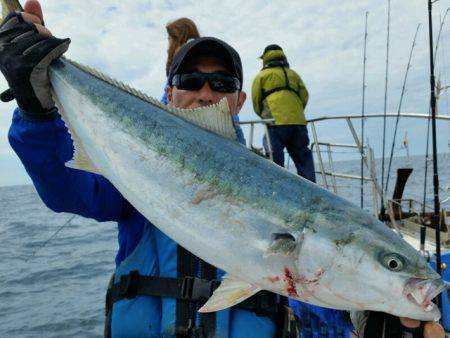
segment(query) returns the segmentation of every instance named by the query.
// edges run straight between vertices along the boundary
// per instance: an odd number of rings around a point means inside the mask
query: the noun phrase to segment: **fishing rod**
[[[389,60],[389,52],[390,30],[390,0],[388,0],[388,14],[387,33],[386,56],[385,86],[384,105],[383,128],[383,136],[382,159],[382,168],[381,187],[382,191],[381,192],[381,207],[379,219],[383,221],[385,219],[385,215],[386,211],[384,197],[383,189],[384,183],[385,159],[385,149],[386,127],[387,101],[388,76]]]
[[[364,159],[365,154],[364,153],[364,140],[365,118],[365,100],[366,78],[366,63],[367,59],[366,55],[367,39],[368,35],[367,31],[368,21],[368,16],[369,12],[366,11],[365,16],[365,24],[364,45],[363,68],[363,76],[362,99],[362,108],[361,131],[361,169],[360,167],[361,175],[361,185],[360,189],[361,199],[360,203],[362,209],[364,205]]]
[[[440,236],[440,212],[439,189],[438,164],[437,161],[437,148],[436,125],[436,106],[435,85],[434,68],[433,45],[432,9],[432,3],[439,0],[432,1],[428,0],[428,12],[429,34],[430,69],[431,105],[432,138],[433,160],[433,178],[434,200],[434,206],[433,225],[435,226],[436,246],[436,270],[439,275],[441,275],[441,259]],[[437,296],[437,301],[438,307],[441,308],[441,297]]]
[[[440,40],[441,36],[441,35],[445,21],[445,20],[447,16],[449,11],[450,11],[450,7],[448,8],[447,8],[442,19],[440,23],[440,26],[436,43],[434,54],[434,63],[436,63],[437,54]]]
[[[427,137],[426,146],[425,166],[424,175],[424,188],[423,193],[422,214],[422,219],[424,219],[425,214],[426,210],[426,197],[427,181],[428,173],[429,151],[429,139],[431,116],[431,110],[429,109],[429,115],[427,123],[427,128],[426,139]],[[448,13],[450,9],[448,7],[441,21],[434,54],[434,63],[436,60],[440,39],[444,24]],[[420,233],[420,250],[423,252],[425,249],[426,231],[426,227],[423,221],[422,222]]]
[[[426,231],[426,227],[424,223],[424,219],[426,210],[426,196],[427,182],[428,172],[429,150],[429,137],[430,123],[431,111],[429,108],[429,114],[427,126],[427,131],[426,138],[427,136],[426,145],[425,167],[424,182],[424,191],[423,195],[422,214],[422,223],[420,231],[420,249],[423,253],[425,249]]]
[[[411,62],[414,49],[419,29],[422,24],[418,24],[414,37],[410,52],[403,83],[397,114],[393,138],[390,155],[386,182],[385,189],[385,193],[387,193],[390,174],[394,152],[395,143],[396,141],[396,137],[400,116],[401,109],[404,95],[406,90],[406,85],[407,79],[409,72],[410,67],[411,69]]]

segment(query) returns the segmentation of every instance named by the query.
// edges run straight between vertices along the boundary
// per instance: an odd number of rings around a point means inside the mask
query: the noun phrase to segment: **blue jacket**
[[[69,134],[63,122],[59,117],[50,122],[33,122],[23,119],[16,108],[9,134],[10,144],[19,157],[32,180],[39,195],[47,207],[57,212],[69,212],[100,221],[118,221],[118,233],[119,249],[116,258],[116,282],[124,274],[137,269],[142,274],[167,277],[175,277],[177,273],[177,245],[149,222],[120,194],[109,181],[102,176],[65,167],[65,162],[71,159],[73,154],[73,145]],[[115,303],[113,308],[112,329],[113,337],[127,336],[144,337],[173,337],[175,318],[175,300],[157,297],[142,296],[131,299],[123,299]],[[275,337],[275,323],[267,317],[261,317],[252,312],[234,308],[217,312],[216,337]],[[219,270],[218,278],[224,273]]]

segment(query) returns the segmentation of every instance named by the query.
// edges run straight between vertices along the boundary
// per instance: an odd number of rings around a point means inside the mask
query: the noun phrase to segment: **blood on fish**
[[[319,284],[321,278],[325,271],[323,268],[320,268],[315,274],[313,278],[308,278],[304,276],[301,276],[300,278],[300,282],[303,284],[311,284],[315,285]]]
[[[297,288],[297,283],[301,285],[305,284],[310,286],[309,292],[314,294],[314,287],[318,285],[322,277],[325,272],[325,269],[321,268],[317,270],[317,271],[312,278],[308,278],[305,276],[299,275],[301,276],[295,276],[286,266],[284,269],[284,275],[283,279],[286,284],[286,291],[290,297],[297,297],[302,298],[306,300],[307,296],[300,287],[300,291],[301,297],[299,295]]]
[[[295,280],[292,273],[288,268],[284,268],[284,277],[283,279],[286,283],[286,290],[289,296],[294,297],[298,297]]]

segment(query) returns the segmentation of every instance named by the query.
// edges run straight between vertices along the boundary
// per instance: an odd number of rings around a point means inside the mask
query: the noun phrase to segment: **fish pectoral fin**
[[[297,243],[295,237],[288,233],[272,233],[273,240],[269,247],[267,251],[267,255],[279,254],[288,255],[295,251],[297,247]]]
[[[213,294],[209,299],[198,311],[203,313],[210,312],[219,311],[235,305],[241,302],[262,290],[260,288],[248,283],[235,278],[225,274],[222,281],[220,286],[215,290]]]

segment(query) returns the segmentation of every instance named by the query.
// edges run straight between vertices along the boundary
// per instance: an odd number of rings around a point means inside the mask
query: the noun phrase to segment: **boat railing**
[[[381,113],[363,115],[358,114],[338,115],[324,116],[308,120],[308,126],[310,127],[312,139],[311,148],[313,152],[318,169],[316,173],[320,175],[321,179],[321,183],[324,188],[339,194],[339,187],[350,187],[337,184],[337,178],[344,179],[357,180],[364,184],[370,182],[372,187],[371,191],[372,207],[374,215],[378,215],[379,209],[379,198],[383,192],[383,190],[377,179],[377,175],[374,152],[370,145],[363,143],[358,134],[354,125],[354,120],[380,118],[397,118],[398,114],[394,113],[389,113],[385,115]],[[244,125],[249,126],[249,130],[247,147],[253,151],[273,161],[272,148],[268,127],[274,123],[274,119],[257,119],[255,120],[240,121],[240,125]],[[339,173],[335,169],[335,159],[333,155],[340,148],[344,148],[354,150],[353,153],[358,155],[367,170],[367,174],[362,177],[358,174]],[[320,124],[330,121],[333,122],[339,120],[345,121],[350,135],[354,143],[342,143],[320,140],[318,132]],[[255,133],[258,126],[263,127],[263,136],[266,140],[266,145],[261,147],[256,146]],[[419,113],[401,113],[399,118],[428,119],[430,115]],[[442,115],[437,115],[436,120],[450,121],[450,116]],[[291,162],[289,156],[287,156],[286,167],[289,171]],[[422,208],[420,202],[414,200],[416,207],[418,204]],[[387,205],[390,199],[383,198]],[[362,185],[361,184],[351,186],[357,188]],[[413,202],[409,201],[411,207]]]
[[[270,140],[270,136],[268,131],[268,127],[274,123],[275,119],[260,119],[256,120],[240,121],[239,124],[242,125],[247,125],[250,127],[248,140],[247,147],[251,150],[263,156],[268,158],[273,162],[272,149],[272,145]],[[257,147],[255,144],[255,128],[258,124],[264,127],[264,136],[267,141],[268,152],[265,151],[264,147]]]

